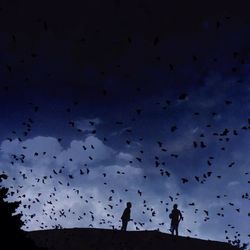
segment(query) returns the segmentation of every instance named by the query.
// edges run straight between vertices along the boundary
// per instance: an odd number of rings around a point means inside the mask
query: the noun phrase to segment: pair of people
[[[178,228],[180,220],[183,220],[183,217],[179,209],[177,204],[174,204],[173,209],[169,215],[169,217],[171,220],[171,226],[170,230],[172,235],[174,235],[174,231],[177,236],[178,236]],[[127,202],[127,206],[124,211],[121,217],[122,221],[122,225],[121,230],[126,232],[128,223],[131,219],[130,218],[131,209],[132,205],[131,202]]]

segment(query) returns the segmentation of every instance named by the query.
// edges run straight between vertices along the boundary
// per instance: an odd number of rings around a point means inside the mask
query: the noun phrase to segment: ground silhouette
[[[156,231],[129,231],[111,230],[103,229],[73,228],[71,229],[58,229],[27,232],[28,236],[34,240],[38,246],[46,247],[51,250],[60,250],[64,249],[71,250],[109,250],[107,249],[118,250],[159,250],[163,249],[174,250],[223,250],[237,250],[238,248],[227,243],[215,241],[204,240],[178,236],[174,236]]]

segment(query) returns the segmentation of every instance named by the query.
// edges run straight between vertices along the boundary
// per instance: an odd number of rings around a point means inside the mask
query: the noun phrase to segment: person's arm
[[[183,217],[181,212],[179,210],[180,219],[183,220]]]
[[[125,215],[125,210],[124,210],[122,215],[121,218],[122,219],[124,219]]]

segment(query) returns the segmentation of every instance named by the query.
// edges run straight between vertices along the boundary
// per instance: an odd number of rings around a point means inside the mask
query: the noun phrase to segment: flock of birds
[[[36,120],[42,107],[30,101],[29,105],[35,117],[30,117],[22,121],[22,130],[12,130],[5,140],[10,144],[18,142],[20,153],[13,152],[8,154],[8,165],[10,171],[5,169],[2,174],[6,174],[10,177],[2,183],[8,183],[9,199],[17,199],[23,201],[20,210],[23,214],[23,218],[27,229],[34,221],[39,229],[53,228],[62,228],[61,220],[75,216],[84,226],[93,227],[98,226],[116,228],[121,215],[113,210],[122,211],[127,199],[134,199],[142,204],[142,214],[148,216],[148,223],[154,222],[159,213],[146,197],[147,195],[143,188],[137,188],[132,195],[129,181],[123,192],[123,198],[114,198],[120,191],[112,187],[112,179],[109,179],[109,173],[105,172],[99,173],[103,187],[102,191],[105,198],[108,193],[107,199],[100,200],[96,198],[94,193],[87,196],[82,189],[75,184],[75,180],[81,178],[91,179],[92,172],[97,171],[94,165],[96,149],[94,144],[82,145],[83,154],[89,153],[80,167],[73,171],[67,168],[67,164],[74,164],[74,158],[70,156],[65,166],[57,166],[48,170],[45,175],[36,170],[37,166],[30,166],[30,154],[27,158],[25,151],[32,152],[32,150],[25,143],[27,139],[39,134],[36,127]],[[133,148],[136,140],[137,145],[142,145],[139,150],[128,160],[127,164],[142,168],[146,158],[151,154],[143,149],[144,137],[136,138],[133,128],[136,122],[148,111],[138,107],[133,111],[134,116],[130,118],[131,123],[119,120],[108,121],[112,125],[111,131],[123,130],[122,138],[125,149]],[[233,137],[242,136],[247,136],[250,128],[250,118],[246,117],[245,124],[233,129],[228,127],[209,134],[202,133],[194,140],[190,141],[190,147],[197,151],[210,149],[211,145],[207,145],[206,136],[222,142],[221,151],[226,151],[226,145],[232,143]],[[170,170],[168,165],[161,155],[177,160],[181,158],[180,153],[170,152],[165,141],[156,139],[152,142],[152,147],[156,146],[159,154],[152,156],[153,169],[141,176],[142,180],[150,183],[151,175],[155,174],[162,178],[166,177],[165,181],[172,178],[175,173]],[[208,185],[208,190],[211,183],[207,184],[211,178],[219,180],[224,178],[221,174],[216,173],[216,169],[212,167],[215,156],[207,156],[206,163],[208,168],[204,173],[191,176],[181,176],[178,180],[178,185]],[[200,210],[200,205],[192,201],[188,202],[187,206],[193,209],[194,215],[201,213],[204,223],[210,220],[212,216],[225,217],[226,206],[233,208],[237,213],[241,214],[241,208],[232,202],[227,202],[230,198],[230,194],[220,194],[214,198],[225,200],[219,211],[215,214],[207,209]],[[61,198],[58,194],[63,189],[67,190],[64,197],[69,205],[74,196],[85,206],[102,206],[104,219],[95,215],[95,208],[79,213],[72,208],[60,208]],[[156,101],[154,107],[163,114],[178,102],[183,103],[190,102],[189,93],[180,93],[175,100]],[[166,214],[174,203],[178,202],[185,194],[175,192],[159,200],[159,204]],[[226,240],[237,241],[241,236],[240,228],[229,222],[224,232]],[[229,69],[230,73],[237,73],[246,62],[238,51],[234,51],[232,57],[237,61],[234,66]],[[86,132],[77,125],[74,118],[64,121],[69,130],[75,131],[81,138]],[[59,156],[51,154],[45,150],[33,152],[33,159],[51,159],[56,161]],[[63,109],[62,116],[68,117],[74,110],[81,106],[81,101],[73,101],[72,105]],[[96,122],[90,118],[88,134],[99,138],[99,133]],[[124,170],[117,170],[115,174],[124,187],[128,173]],[[147,228],[147,222],[133,218],[133,223],[136,230],[142,230]],[[100,99],[104,100],[109,98],[109,88],[102,88],[100,92]],[[177,124],[171,124],[167,132],[174,134],[180,130]],[[250,195],[247,191],[238,195],[238,199],[250,200]],[[43,32],[49,32],[50,26],[46,21],[39,20],[43,25]],[[156,47],[161,42],[159,36],[155,36],[151,46]],[[168,63],[169,72],[175,72],[177,67],[174,63]],[[159,228],[168,228],[168,221],[157,222]],[[233,169],[238,162],[230,161],[227,165],[228,170]],[[6,64],[5,66],[9,74],[13,74],[13,68],[11,64]],[[225,107],[229,108],[233,105],[232,100],[224,100]],[[127,36],[126,42],[129,47],[133,43],[133,37]],[[105,145],[109,145],[109,136],[103,136],[102,141]],[[18,43],[18,38],[14,33],[11,38],[13,44]],[[190,115],[195,118],[201,116],[200,112],[195,111]],[[32,52],[31,56],[36,60],[40,59],[39,54]],[[192,62],[196,63],[200,58],[196,55],[192,55]],[[209,115],[215,119],[219,114],[213,110]],[[79,41],[85,45],[89,40],[85,37]],[[215,29],[221,29],[221,22],[217,21]],[[214,127],[212,123],[205,125],[206,130]],[[56,139],[60,145],[64,140],[63,136]],[[3,89],[7,94],[11,89],[6,85]],[[138,87],[135,93],[142,93],[142,89]],[[192,236],[192,229],[186,228],[187,232]],[[41,218],[49,218],[49,225]],[[241,173],[248,178],[249,172]],[[157,62],[161,62],[161,57],[156,57]],[[40,215],[37,211],[38,207],[42,210]],[[121,64],[117,64],[115,68],[121,68]],[[250,184],[250,179],[242,184]],[[214,58],[212,62],[216,63],[218,59]],[[236,83],[241,83],[243,79],[239,79]],[[105,76],[105,71],[100,73]],[[228,233],[233,231],[233,236]],[[127,138],[123,138],[125,132]],[[250,217],[250,211],[246,216]],[[87,220],[91,223],[86,224]]]
[[[108,178],[110,173],[104,172],[97,173],[101,176],[103,184],[109,195],[106,201],[97,200],[94,194],[86,196],[80,186],[78,188],[74,181],[80,177],[88,178],[95,169],[95,164],[91,165],[95,160],[93,155],[89,154],[86,159],[78,169],[72,172],[64,166],[51,168],[46,175],[40,176],[36,170],[36,166],[25,167],[25,165],[30,165],[29,158],[51,158],[56,161],[58,155],[51,155],[46,150],[34,152],[25,144],[26,140],[30,135],[33,129],[35,122],[35,118],[29,118],[23,121],[24,130],[21,137],[15,130],[11,131],[12,136],[5,139],[10,144],[18,141],[22,153],[19,154],[14,152],[8,155],[10,168],[17,166],[23,170],[17,171],[10,182],[9,191],[9,196],[24,201],[21,209],[27,229],[29,229],[29,223],[36,221],[39,225],[40,229],[45,229],[50,227],[59,228],[64,227],[59,223],[62,218],[66,219],[76,215],[78,221],[83,221],[82,225],[86,225],[86,217],[92,221],[87,227],[93,227],[97,225],[104,227],[108,226],[115,229],[119,220],[119,214],[113,212],[116,208],[122,209],[126,200],[114,198],[114,195],[120,192],[112,188],[112,179]],[[79,212],[71,208],[57,208],[61,198],[57,196],[57,192],[63,187],[67,190],[71,189],[71,194],[65,191],[65,198],[70,202],[76,194],[83,204],[95,203],[103,206],[103,215],[107,218],[100,218],[96,219],[94,209],[77,214]],[[153,163],[155,173],[160,176],[164,177],[171,178],[173,173],[159,155],[164,154],[177,160],[181,156],[178,154],[169,153],[164,141],[156,140],[154,143],[161,153],[154,156]],[[216,175],[216,169],[211,170],[215,157],[209,156],[206,163],[208,168],[202,175],[196,175],[192,177],[180,177],[179,184],[188,185],[188,183],[206,184],[206,181],[210,178],[222,179],[222,175]],[[152,223],[159,213],[152,204],[149,204],[145,197],[147,191],[140,189],[134,190],[134,194],[129,193],[129,182],[127,187],[123,192],[128,194],[127,199],[131,199],[132,196],[139,196],[141,199],[143,209],[141,213],[149,217],[148,222]],[[230,136],[246,136],[250,127],[250,119],[245,119],[245,125],[232,130],[226,128],[219,132],[214,132],[212,135],[220,141],[229,143],[231,140]],[[166,209],[165,213],[168,212],[172,205],[177,202],[180,197],[185,195],[178,192],[175,194],[169,194],[167,198],[169,200],[160,199],[158,203]],[[193,209],[194,214],[203,213],[202,218],[204,222],[208,221],[213,216],[207,208],[202,211],[196,207],[196,202],[190,202],[186,205]],[[140,156],[133,156],[133,159],[129,159],[126,164],[135,165],[140,169],[145,161],[144,158],[145,153],[142,146],[139,151]],[[203,140],[190,141],[190,147],[194,150],[200,149],[205,150],[209,147],[204,140],[205,135],[201,134],[199,137]],[[226,240],[230,240],[229,231],[234,229],[234,241],[238,240],[241,236],[240,229],[232,224],[228,224],[224,232]],[[113,121],[111,124],[116,128],[125,127],[125,131],[127,135],[133,134],[133,128],[125,126],[126,125],[123,121]],[[94,120],[89,119],[89,135],[98,136],[98,130]],[[38,203],[42,208],[42,216],[50,218],[51,224],[47,226],[46,222],[41,220],[41,215],[37,214],[34,208]],[[139,220],[135,218],[133,222],[136,230],[142,230],[147,227],[147,222]],[[38,193],[32,197],[22,191],[28,183],[32,183],[29,188],[34,190],[41,189]],[[77,126],[74,120],[66,121],[69,130],[86,133]],[[121,182],[126,182],[127,174],[125,170],[117,170],[115,174],[117,178],[122,177]],[[95,152],[95,144],[88,145],[82,144],[82,152]],[[225,202],[225,206],[231,206],[238,214],[242,209],[232,202]],[[134,142],[129,135],[129,139],[123,139],[125,148],[130,148]],[[224,217],[226,208],[222,206],[216,215],[219,217]],[[223,199],[230,198],[230,194],[217,194],[216,199]],[[175,133],[178,129],[178,125],[172,125],[169,129],[169,133]],[[250,196],[248,192],[238,195],[245,200],[250,200]],[[158,223],[159,228],[164,228],[168,226],[168,221],[163,221]],[[181,94],[177,101],[187,101],[187,94]],[[34,113],[39,113],[39,107],[30,102]],[[53,190],[47,194],[46,189],[51,181],[53,184]],[[235,166],[236,162],[232,161],[226,165],[229,170]],[[145,174],[140,177],[145,181],[150,180],[150,175]],[[106,135],[102,141],[108,145],[109,139]],[[72,107],[65,109],[65,113],[71,113]],[[136,113],[139,117],[143,111],[136,109]],[[70,156],[68,162],[74,164],[74,159]],[[33,152],[31,156],[26,156],[25,151]],[[187,233],[192,234],[192,229],[186,228]],[[63,142],[63,137],[57,139],[58,143]],[[79,102],[74,102],[73,107],[79,106]],[[144,138],[139,138],[141,145],[143,145]],[[223,146],[219,149],[225,151],[226,146]],[[230,105],[229,101],[225,100],[225,105]],[[196,112],[192,115],[197,116],[200,114]],[[248,176],[250,172],[245,172],[244,175]],[[209,129],[212,125],[206,125]],[[167,105],[171,105],[169,100]],[[246,134],[241,134],[242,130]],[[6,172],[7,176],[11,173]],[[33,211],[31,214],[27,211]]]

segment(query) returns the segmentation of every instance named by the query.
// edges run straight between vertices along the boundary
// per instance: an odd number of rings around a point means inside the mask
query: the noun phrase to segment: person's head
[[[132,207],[132,203],[131,202],[127,202],[127,207],[130,208]]]
[[[178,205],[176,204],[174,204],[173,207],[175,209],[177,209]]]

